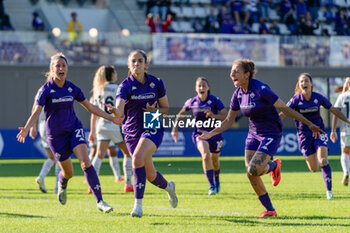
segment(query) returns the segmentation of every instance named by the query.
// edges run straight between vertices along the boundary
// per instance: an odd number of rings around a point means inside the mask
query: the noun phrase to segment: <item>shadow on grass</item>
[[[49,218],[45,216],[31,215],[21,214],[9,213],[0,212],[0,216],[6,218],[4,217],[11,218]]]

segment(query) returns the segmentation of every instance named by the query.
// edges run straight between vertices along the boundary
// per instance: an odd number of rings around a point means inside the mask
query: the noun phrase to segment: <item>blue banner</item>
[[[27,136],[25,144],[20,143],[15,139],[19,131],[14,129],[2,129],[0,132],[0,159],[13,159],[46,158],[46,153],[41,145],[39,136],[34,140],[28,137]],[[192,131],[180,131],[179,134],[177,143],[174,142],[170,132],[166,131],[161,145],[155,154],[155,156],[198,156],[200,155],[192,140]],[[222,150],[221,155],[226,156],[244,156],[245,140],[247,133],[247,129],[232,129],[222,133],[225,141]],[[301,155],[298,146],[296,131],[293,127],[289,129],[284,129],[282,139],[277,154],[280,155]],[[329,155],[340,155],[340,144],[339,140],[334,144],[329,141]],[[118,148],[118,155],[122,156],[121,152]],[[85,135],[88,135],[88,130]]]

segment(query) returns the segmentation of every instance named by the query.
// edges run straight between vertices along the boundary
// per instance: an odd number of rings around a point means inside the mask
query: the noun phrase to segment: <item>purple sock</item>
[[[212,169],[210,170],[204,171],[204,172],[206,176],[210,187],[215,186],[214,181],[214,170]]]
[[[326,186],[327,191],[332,191],[332,173],[331,168],[329,164],[328,164],[325,166],[321,167],[321,169],[323,177],[324,182]]]
[[[157,171],[157,175],[156,177],[151,183],[156,186],[162,189],[165,189],[166,188],[168,183],[166,179]]]
[[[141,167],[139,168],[133,168],[133,176],[134,184],[133,182],[134,193],[134,197],[137,199],[142,199],[144,195],[146,182],[146,172],[145,167]]]
[[[218,170],[214,170],[214,173],[215,181],[219,181],[219,179],[220,169]]]
[[[92,191],[97,202],[103,200],[102,197],[101,187],[100,184],[99,179],[95,170],[93,166],[92,165],[88,168],[84,169],[84,174],[87,181]]]
[[[274,170],[276,169],[277,165],[278,164],[274,161],[270,162],[272,161],[268,162],[269,168],[267,173],[269,173]]]
[[[65,189],[67,188],[67,185],[68,181],[63,175],[61,170],[59,173],[59,182],[62,188]]]
[[[270,199],[268,193],[265,194],[261,196],[258,196],[258,198],[261,203],[266,209],[266,210],[270,211],[274,211],[275,210],[274,207],[273,207]]]

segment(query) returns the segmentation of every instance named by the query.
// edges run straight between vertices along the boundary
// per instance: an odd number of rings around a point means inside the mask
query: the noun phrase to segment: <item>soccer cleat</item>
[[[97,209],[102,212],[107,213],[111,212],[112,210],[113,212],[113,208],[108,204],[102,200],[100,200],[97,204]]]
[[[132,218],[133,217],[136,217],[141,218],[143,213],[142,209],[142,205],[134,205],[134,207],[131,213]]]
[[[334,199],[334,198],[331,191],[327,191],[327,195],[326,195],[328,200],[330,200]]]
[[[87,180],[86,177],[83,181],[84,184],[87,184]]]
[[[220,182],[221,181],[217,180],[215,182],[215,192],[218,193],[220,192],[220,188],[221,184],[220,186]]]
[[[217,194],[216,193],[216,186],[211,186],[209,189],[208,194],[209,196]]]
[[[280,159],[276,159],[274,160],[277,164],[276,168],[272,171],[270,173],[271,179],[272,177],[272,182],[273,186],[277,186],[279,183],[281,179],[281,161]]]
[[[125,181],[122,177],[118,177],[120,178],[115,179],[115,183],[124,182]]]
[[[38,185],[40,190],[42,191],[40,192],[47,193],[47,190],[45,185],[44,180],[39,177],[38,176],[35,180],[35,181]]]
[[[59,202],[63,205],[65,205],[67,200],[67,191],[66,187],[64,190],[58,182],[58,191],[57,195]]]
[[[169,181],[171,182],[168,182],[168,187],[169,187],[167,191],[168,196],[170,204],[173,208],[176,208],[178,204],[178,200],[175,192],[175,183],[173,181]]]
[[[348,174],[344,174],[342,181],[342,184],[346,186],[348,186],[349,182],[349,175]]]
[[[274,210],[275,211],[270,211],[266,210],[261,213],[260,214],[258,217],[262,218],[269,217],[276,217],[277,215],[276,211]]]
[[[133,185],[130,185],[130,186],[126,184],[125,183],[124,190],[125,193],[130,192],[134,192],[133,187]]]
[[[89,186],[87,192],[88,194],[92,194],[93,193],[91,188]]]

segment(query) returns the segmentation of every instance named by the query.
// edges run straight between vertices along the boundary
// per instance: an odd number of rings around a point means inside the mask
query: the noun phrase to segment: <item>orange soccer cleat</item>
[[[130,185],[130,186],[126,184],[125,183],[124,190],[125,193],[130,192],[134,192],[133,187],[133,185]]]
[[[258,217],[262,218],[269,217],[276,217],[277,215],[276,211],[274,210],[275,211],[270,211],[266,210],[262,212]]]
[[[88,189],[87,193],[90,194],[92,193],[92,190],[89,186]]]
[[[271,179],[272,177],[272,182],[273,186],[277,186],[280,182],[281,178],[281,161],[282,160],[278,159],[273,160],[277,163],[277,168],[276,166],[275,170],[271,171],[270,173]]]
[[[118,177],[120,178],[115,179],[115,183],[124,182],[125,181],[122,177]]]

